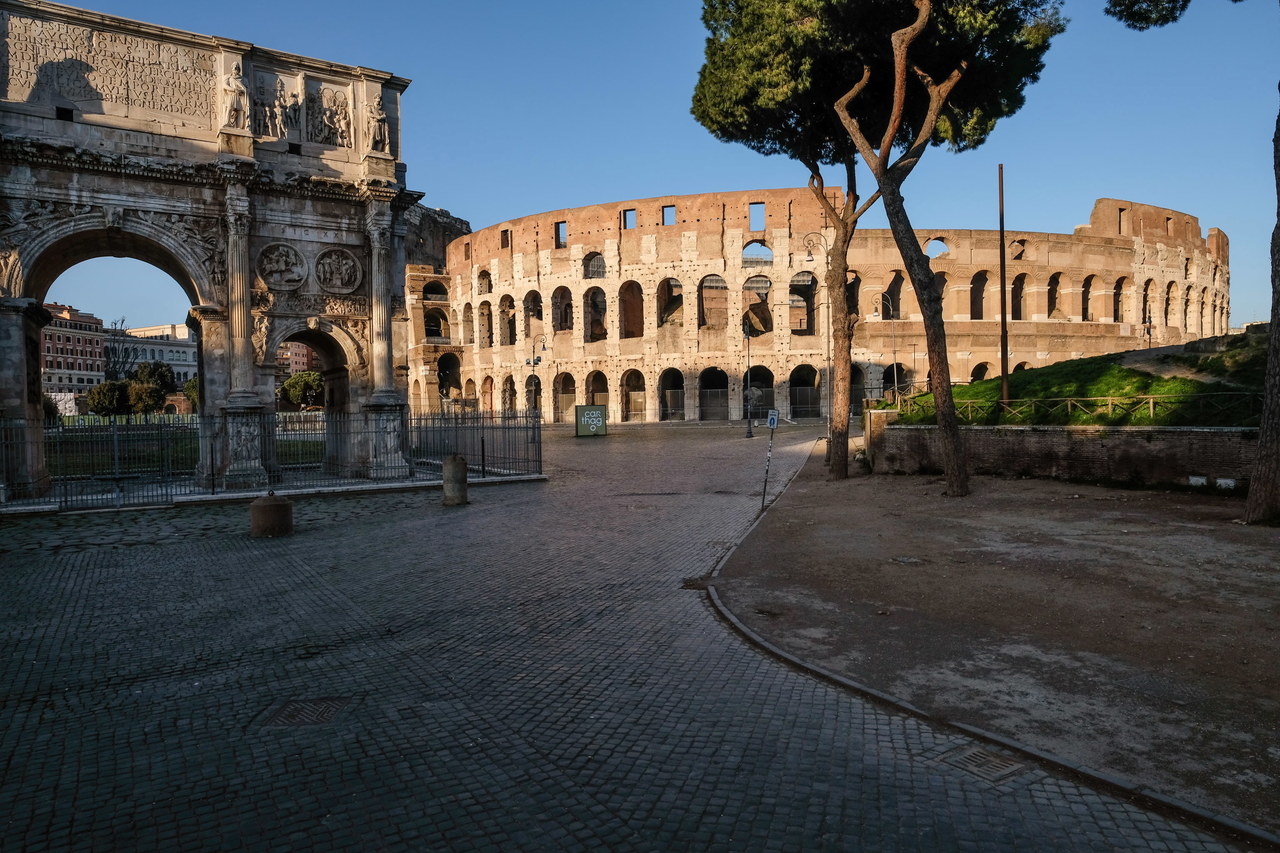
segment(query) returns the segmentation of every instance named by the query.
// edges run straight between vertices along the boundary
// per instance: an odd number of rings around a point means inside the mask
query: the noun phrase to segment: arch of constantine
[[[411,326],[409,401],[416,411],[460,404],[490,410],[536,407],[551,421],[570,420],[576,403],[605,404],[613,421],[739,418],[748,396],[760,407],[777,407],[784,417],[815,417],[827,414],[831,318],[822,280],[830,231],[808,188],[641,199],[516,218],[457,238],[447,248],[447,270],[411,266],[406,269]],[[1099,199],[1088,222],[1069,234],[1006,232],[1011,369],[1041,366],[1061,360],[1187,340],[1226,332],[1229,306],[1228,240],[1217,228],[1204,235],[1195,216],[1115,199]],[[927,361],[919,310],[894,241],[888,230],[859,229],[850,248],[850,300],[859,316],[853,343],[853,399],[925,381]],[[945,284],[945,314],[953,379],[971,381],[999,374],[999,233],[994,231],[946,229],[917,233]]]
[[[365,477],[395,460],[404,396],[395,353],[403,351],[403,281],[407,251],[424,264],[440,258],[445,241],[466,229],[460,221],[416,205],[422,194],[407,190],[400,154],[400,98],[410,81],[382,71],[325,62],[223,38],[202,36],[33,0],[0,0],[4,47],[0,71],[0,355],[0,416],[9,432],[26,432],[26,453],[6,455],[4,477],[12,490],[40,490],[48,478],[41,448],[40,329],[51,320],[42,303],[53,281],[72,265],[98,256],[128,256],[148,262],[170,274],[192,303],[188,322],[198,337],[202,409],[221,416],[201,421],[201,466],[224,485],[266,483],[272,462],[260,415],[274,411],[275,347],[287,339],[308,343],[322,358],[329,410],[365,418],[381,438],[351,455]]]

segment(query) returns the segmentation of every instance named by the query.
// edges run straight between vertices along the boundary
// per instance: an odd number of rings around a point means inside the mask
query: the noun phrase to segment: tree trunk
[[[834,479],[848,478],[851,356],[851,327],[845,289],[848,269],[848,249],[854,229],[837,223],[834,243],[827,255],[827,269],[825,278],[830,316],[831,375],[829,448],[829,472]]]
[[[967,463],[952,396],[948,354],[943,316],[943,292],[937,283],[929,261],[910,222],[898,184],[887,177],[879,181],[884,207],[897,247],[905,265],[922,312],[930,371],[930,386],[934,396],[939,443],[947,485],[946,494],[950,496],[963,496],[969,493]]]
[[[1272,297],[1268,343],[1268,352],[1263,391],[1263,408],[1255,462],[1249,487],[1244,519],[1248,523],[1280,524],[1280,113],[1278,113],[1275,132],[1273,136],[1273,165],[1276,178],[1277,200],[1277,222],[1273,230],[1271,245],[1271,275]]]

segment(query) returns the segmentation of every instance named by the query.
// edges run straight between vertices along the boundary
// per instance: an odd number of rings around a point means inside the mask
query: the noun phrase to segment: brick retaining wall
[[[980,474],[1047,477],[1079,481],[1109,482],[1136,485],[1204,485],[1243,490],[1251,473],[1259,430],[1244,428],[1056,427],[961,427],[968,454],[970,472]],[[936,427],[877,423],[881,418],[868,419],[868,451],[874,473],[926,473],[941,471],[936,445]]]

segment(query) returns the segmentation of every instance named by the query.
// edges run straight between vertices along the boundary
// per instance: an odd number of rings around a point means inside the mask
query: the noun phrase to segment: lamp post
[[[547,335],[540,334],[531,340],[531,355],[526,361],[526,365],[531,367],[532,377],[534,381],[532,406],[530,407],[540,412],[540,383],[537,373],[537,366],[542,362],[542,356],[538,354],[538,347],[541,346],[541,352],[546,352]]]
[[[746,438],[753,438],[751,419],[751,387],[750,324],[749,320],[744,315],[743,322],[743,332],[746,343],[746,375],[744,398],[746,405]]]

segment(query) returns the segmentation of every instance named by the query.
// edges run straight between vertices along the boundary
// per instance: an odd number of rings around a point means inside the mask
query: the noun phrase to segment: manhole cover
[[[322,725],[333,721],[339,712],[352,701],[348,698],[321,698],[317,699],[295,700],[287,701],[271,714],[264,723],[265,726],[303,726]]]
[[[1000,782],[1026,769],[1026,765],[1005,756],[1000,755],[977,746],[960,748],[940,757],[945,762],[968,772],[989,782]]]

